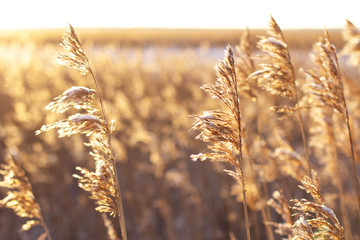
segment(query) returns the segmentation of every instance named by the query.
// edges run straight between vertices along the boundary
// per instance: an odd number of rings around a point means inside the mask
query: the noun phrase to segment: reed
[[[267,204],[273,208],[281,217],[284,222],[280,223],[272,221],[266,222],[267,225],[275,227],[275,233],[276,233],[281,236],[285,236],[289,239],[292,239],[292,230],[293,222],[292,218],[291,209],[287,200],[286,199],[282,190],[278,191],[274,191],[272,195],[272,198],[268,200]]]
[[[348,109],[345,97],[343,84],[335,46],[331,42],[329,34],[327,30],[325,30],[323,39],[315,44],[314,47],[313,62],[319,67],[314,70],[305,71],[307,78],[311,81],[310,88],[310,92],[315,95],[322,105],[330,108],[339,113],[346,125],[348,135],[348,139],[351,151],[351,160],[354,180],[355,182],[358,210],[358,218],[360,221],[360,198],[358,176],[356,166],[354,143],[350,123]]]
[[[104,108],[95,76],[77,35],[71,24],[69,29],[64,35],[62,45],[67,52],[64,54],[59,54],[58,59],[61,64],[79,70],[82,75],[90,75],[96,86],[97,91],[81,86],[74,86],[67,90],[62,94],[54,99],[55,101],[47,105],[45,109],[61,114],[72,108],[85,111],[85,112],[76,113],[65,119],[46,125],[42,126],[40,130],[36,131],[36,135],[56,128],[60,137],[69,137],[75,134],[82,134],[88,136],[90,141],[84,144],[91,148],[90,155],[95,159],[95,171],[91,171],[87,169],[79,167],[76,168],[80,173],[72,175],[79,180],[79,187],[90,193],[90,198],[95,200],[97,207],[94,209],[100,212],[108,213],[113,216],[118,216],[120,225],[121,239],[126,240],[127,238],[123,206],[114,155],[111,148],[111,135],[115,127],[115,123],[107,121]]]
[[[243,143],[242,136],[243,132],[241,120],[242,120],[238,90],[238,86],[234,63],[233,52],[230,46],[228,46],[225,55],[225,59],[217,65],[216,69],[218,77],[214,85],[204,85],[203,89],[208,92],[214,97],[220,100],[226,106],[226,111],[218,110],[206,111],[202,116],[193,116],[197,119],[193,125],[192,130],[200,130],[201,132],[196,138],[208,143],[208,148],[213,152],[207,153],[200,153],[195,155],[191,155],[192,160],[204,160],[208,159],[214,161],[219,161],[228,163],[234,167],[236,171],[230,170],[224,170],[238,182],[242,188],[243,201],[247,239],[251,240],[246,195],[246,189],[244,176],[243,161]]]
[[[262,69],[254,72],[248,77],[251,79],[256,79],[261,87],[272,94],[282,96],[291,99],[295,102],[295,106],[275,106],[271,108],[278,113],[283,114],[283,118],[292,115],[295,111],[298,117],[307,166],[308,173],[310,174],[311,165],[310,163],[308,146],[305,133],[303,119],[299,102],[298,91],[296,84],[295,71],[290,55],[286,41],[281,29],[272,16],[270,18],[268,32],[270,36],[268,37],[262,37],[258,44],[258,48],[268,54],[264,58],[270,62],[261,64]]]
[[[309,176],[305,176],[301,181],[302,185],[298,187],[304,190],[308,193],[313,197],[314,201],[310,201],[306,199],[296,200],[298,199],[293,199],[294,204],[293,209],[301,212],[294,215],[300,215],[299,221],[298,219],[293,226],[293,239],[329,239],[344,240],[344,230],[332,209],[330,209],[326,203],[323,195],[320,190],[320,186],[316,171],[312,170],[311,179]],[[304,216],[308,216],[306,220]]]
[[[46,239],[52,240],[50,233],[45,223],[41,210],[40,206],[36,200],[32,190],[32,186],[28,178],[18,162],[11,155],[7,157],[6,164],[1,164],[0,175],[4,178],[0,183],[0,187],[8,189],[7,195],[4,199],[0,200],[0,207],[5,207],[13,210],[20,218],[24,218],[29,219],[22,226],[21,231],[28,231],[32,228],[36,226],[40,226],[44,229],[44,233],[40,235],[37,239]]]
[[[251,42],[251,37],[249,29],[247,28],[241,37],[239,44],[235,46],[235,63],[236,73],[238,77],[238,84],[239,94],[252,102],[256,102],[255,111],[258,111],[260,107],[258,101],[259,102],[257,85],[254,81],[250,81],[249,76],[251,73],[255,71],[254,50],[253,44]],[[246,153],[248,155],[249,163],[248,185],[254,186],[251,191],[253,199],[259,199],[259,201],[255,200],[250,200],[250,204],[253,203],[253,206],[249,205],[251,210],[257,210],[254,205],[260,201],[261,213],[264,224],[270,220],[270,216],[268,206],[266,203],[267,199],[266,193],[267,191],[267,187],[264,181],[259,181],[259,174],[255,167],[256,163],[254,157],[251,153],[251,147],[252,139],[248,136],[250,135],[244,128],[243,134],[245,155]],[[256,131],[253,138],[260,138],[261,130],[261,122],[258,115],[256,118]],[[271,226],[265,224],[267,236],[269,240],[273,240],[274,238]],[[236,187],[239,185],[235,185],[231,190],[238,196],[240,195]],[[246,101],[243,105],[247,105]],[[248,193],[248,198],[251,198]],[[240,201],[243,199],[239,197]]]
[[[231,48],[226,49],[225,57],[216,67],[217,79],[213,68],[218,49],[210,39],[199,46],[166,46],[138,45],[126,46],[101,40],[102,35],[89,45],[82,45],[72,26],[65,35],[62,44],[65,50],[58,58],[60,63],[77,71],[57,66],[51,59],[58,50],[49,43],[45,46],[28,43],[0,45],[0,162],[7,151],[15,153],[30,176],[27,180],[18,169],[7,161],[0,169],[1,205],[15,210],[23,219],[4,208],[0,215],[0,239],[14,240],[19,238],[62,239],[127,239],[127,234],[134,239],[262,239],[356,239],[359,231],[358,208],[354,186],[358,181],[357,144],[360,138],[356,131],[360,121],[359,66],[360,32],[348,20],[343,57],[338,62],[334,44],[341,45],[333,37],[338,31],[331,30],[331,41],[328,33],[313,47],[311,60],[308,54],[309,46],[300,50],[296,37],[309,40],[321,32],[306,33],[294,31],[283,32],[272,17],[268,34],[257,43],[260,49],[253,49],[253,42],[247,30],[233,52]],[[308,163],[298,118],[300,110],[311,157]],[[206,160],[207,164],[190,162],[186,158],[191,151],[193,160]],[[50,131],[60,137],[73,137],[59,140],[41,132]],[[316,166],[318,173],[308,174],[310,164]],[[186,131],[192,127],[197,136],[198,142]],[[45,123],[50,123],[40,128],[41,136],[34,136],[34,131]],[[96,74],[90,63],[89,55],[97,68]],[[123,210],[122,199],[125,195],[127,205]],[[297,65],[310,70],[298,72]],[[127,191],[120,191],[119,179]],[[116,118],[117,132],[114,128],[112,117]],[[206,94],[198,88],[204,82],[209,84],[202,87]],[[223,175],[224,168],[230,174],[233,178]],[[24,222],[20,236],[15,234]],[[289,117],[284,121],[277,121],[280,116]],[[262,49],[260,58],[253,56]],[[207,145],[208,150],[199,151],[201,147]],[[59,96],[48,102],[49,96]],[[127,213],[125,229],[124,209]],[[303,98],[297,101],[295,94]],[[44,219],[50,228],[46,230]],[[23,221],[18,227],[15,221]],[[85,53],[84,48],[94,51]],[[64,87],[68,90],[57,93]],[[210,166],[208,160],[216,162]],[[275,112],[269,111],[270,105]]]

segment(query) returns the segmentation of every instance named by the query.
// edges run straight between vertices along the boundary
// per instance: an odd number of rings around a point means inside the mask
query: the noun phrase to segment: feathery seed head
[[[242,135],[241,116],[237,80],[232,49],[229,45],[225,53],[225,58],[216,67],[217,74],[218,78],[213,85],[206,85],[202,88],[221,101],[225,105],[226,109],[225,111],[219,110],[205,111],[202,116],[192,116],[196,119],[191,130],[200,130],[200,132],[196,138],[208,143],[209,143],[208,149],[213,152],[194,154],[190,156],[193,161],[200,160],[202,161],[207,159],[214,161],[226,162],[235,167],[235,171],[231,170],[225,170],[225,172],[239,182],[242,189],[244,189],[244,185],[242,167]]]
[[[250,37],[249,30],[248,27],[243,34],[240,41],[239,45],[236,46],[235,50],[236,55],[236,59],[235,63],[236,73],[238,77],[238,83],[240,92],[254,102],[258,101],[257,100],[256,91],[256,84],[254,81],[250,81],[248,77],[255,69],[255,65],[253,57],[253,48],[250,42]]]
[[[280,235],[283,236],[291,236],[291,232],[292,232],[291,228],[293,224],[289,205],[282,191],[274,191],[272,195],[274,197],[267,201],[267,204],[273,208],[281,217],[284,222],[283,223],[273,222],[267,222],[266,224],[270,225],[275,227],[275,232]]]
[[[320,190],[319,182],[316,171],[312,170],[311,173],[312,177],[306,176],[302,179],[302,186],[298,186],[302,189],[311,194],[315,201],[313,202],[309,201],[306,199],[297,200],[297,199],[291,200],[296,203],[294,204],[293,209],[299,211],[301,215],[300,219],[294,224],[293,229],[293,235],[296,236],[300,234],[298,233],[303,233],[304,227],[306,224],[310,226],[310,230],[312,228],[316,229],[313,236],[320,237],[323,239],[328,239],[328,238],[340,240],[344,240],[344,230],[336,216],[332,210],[327,206],[324,198]],[[301,216],[310,216],[310,219],[306,220]],[[300,215],[297,213],[293,215]],[[298,239],[304,239],[302,238],[295,238]]]
[[[304,71],[308,82],[307,86],[308,90],[307,91],[315,95],[318,101],[324,105],[329,107],[335,110],[340,113],[344,120],[346,117],[346,105],[343,87],[337,56],[335,46],[331,42],[330,37],[328,31],[325,30],[324,35],[324,40],[317,42],[314,46],[314,53],[312,56],[313,62],[319,67],[314,70]]]
[[[295,223],[292,228],[294,238],[293,236],[292,240],[315,240],[314,233],[311,227],[308,223],[304,218],[302,215]]]
[[[360,37],[360,32],[359,30],[350,20],[346,19],[346,27],[343,35],[345,40],[348,40],[354,37]]]
[[[90,113],[95,113],[100,111],[96,109],[95,96],[96,92],[95,90],[80,86],[74,86],[67,90],[61,95],[55,98],[56,101],[52,102],[45,107],[46,110],[50,110],[57,113],[63,113],[72,107],[76,109],[84,109]]]
[[[42,219],[40,207],[36,201],[33,193],[31,184],[24,171],[15,160],[11,155],[6,159],[7,163],[1,165],[0,174],[4,179],[0,182],[0,187],[7,188],[8,190],[7,196],[3,199],[0,200],[0,207],[6,207],[12,209],[19,217],[24,218],[30,218],[26,223],[22,225],[22,231],[26,231],[33,227],[41,224]]]
[[[75,113],[67,118],[41,127],[36,133],[37,134],[53,129],[57,129],[59,137],[68,137],[74,134],[83,134],[90,137],[90,141],[84,145],[91,147],[90,155],[95,159],[95,172],[79,167],[75,168],[81,173],[72,175],[79,180],[78,186],[91,194],[90,198],[95,200],[97,207],[94,209],[100,212],[106,212],[113,216],[118,215],[121,227],[122,239],[126,239],[125,223],[118,179],[115,166],[115,162],[111,148],[111,134],[115,127],[114,120],[108,124],[100,95],[96,99],[94,90],[84,87],[72,87],[66,91],[46,107],[47,110],[51,110],[58,113],[62,113],[72,107],[79,110],[85,110],[85,113]],[[70,29],[64,35],[62,45],[67,52],[66,54],[59,54],[58,59],[60,63],[79,70],[84,76],[90,73],[98,90],[98,85],[90,66],[89,61],[74,30],[70,24]]]
[[[342,53],[348,56],[349,56],[348,63],[355,66],[359,66],[360,62],[360,30],[352,23],[348,20],[346,20],[346,27],[343,36],[345,43]]]
[[[115,186],[114,179],[114,173],[110,169],[110,162],[104,162],[101,166],[96,172],[92,172],[84,168],[79,167],[75,168],[79,171],[81,175],[74,174],[73,177],[79,179],[79,187],[83,189],[91,194],[90,198],[96,201],[97,206],[96,210],[100,212],[106,212],[115,217],[115,216],[119,214],[117,210],[116,201],[119,193]]]
[[[294,69],[291,60],[287,45],[284,37],[280,28],[271,16],[268,32],[271,36],[269,37],[263,37],[258,43],[258,48],[267,54],[265,58],[271,63],[265,64],[261,64],[262,69],[256,71],[249,75],[249,79],[256,79],[259,85],[264,89],[272,94],[279,95],[290,98],[294,98],[295,94],[296,94],[295,77]]]
[[[281,42],[285,43],[285,39],[282,32],[280,27],[279,26],[276,22],[272,15],[270,15],[270,19],[268,27],[268,33],[273,37],[280,40]]]
[[[48,125],[43,125],[40,130],[35,131],[38,136],[40,133],[48,131],[52,129],[57,129],[59,137],[69,137],[72,135],[80,133],[85,135],[90,136],[94,134],[106,135],[108,132],[107,123],[103,120],[96,116],[85,114],[80,114],[78,113],[71,116],[66,119],[55,122]]]
[[[71,25],[69,24],[70,29],[65,32],[67,33],[64,34],[62,43],[59,45],[63,46],[67,53],[63,54],[58,54],[57,58],[59,63],[66,66],[79,70],[82,75],[86,75],[92,72],[90,66],[89,61],[83,49],[79,39],[75,31]]]

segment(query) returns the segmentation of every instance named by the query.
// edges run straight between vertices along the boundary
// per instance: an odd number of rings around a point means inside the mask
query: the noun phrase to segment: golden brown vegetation
[[[19,165],[17,161],[10,155],[7,159],[7,164],[3,164],[0,173],[3,177],[3,179],[0,183],[0,187],[7,188],[8,192],[6,197],[0,201],[0,206],[8,208],[13,210],[18,216],[22,218],[26,218],[30,219],[23,224],[21,228],[22,231],[27,231],[36,226],[41,226],[45,232],[36,239],[44,239],[48,238],[50,240],[52,239],[44,221],[39,204],[37,203],[33,194],[32,188],[31,184],[24,171]]]
[[[13,209],[23,220],[4,207],[0,209],[0,239],[47,239],[96,239],[169,239],[357,239],[359,234],[358,199],[357,173],[360,135],[357,130],[360,122],[357,47],[359,32],[353,24],[347,21],[344,43],[338,40],[335,44],[345,50],[340,54],[336,52],[331,33],[318,33],[314,48],[298,48],[299,44],[270,18],[269,35],[258,39],[252,31],[245,32],[239,43],[227,48],[224,61],[218,62],[225,46],[192,43],[188,47],[144,45],[120,47],[114,42],[85,41],[83,46],[72,27],[64,36],[63,43],[66,53],[58,56],[62,63],[80,72],[58,66],[53,58],[60,49],[51,43],[40,45],[29,40],[21,42],[5,42],[1,45],[0,68],[0,101],[7,104],[0,104],[0,155],[3,160],[8,152],[14,154],[18,162],[10,160],[2,166],[2,188],[2,205]],[[53,131],[34,136],[36,128],[40,132],[56,129],[59,136],[72,138],[57,139]],[[284,112],[297,114],[298,118],[289,117],[278,120]],[[213,163],[189,161],[191,153],[193,159],[211,159]],[[214,101],[198,87],[205,85],[203,89],[221,101]],[[235,180],[222,173],[225,168]],[[120,218],[108,218],[104,213],[115,215]],[[58,121],[58,113],[66,117]],[[96,163],[88,157],[89,150]],[[21,224],[26,231],[18,232]],[[116,129],[109,119],[115,119]],[[28,179],[19,164],[27,171]],[[310,167],[317,170],[310,173]],[[215,72],[212,67],[218,64]]]
[[[50,130],[56,128],[60,137],[68,137],[78,133],[90,137],[90,141],[84,145],[91,147],[90,155],[95,159],[95,173],[85,168],[77,167],[75,168],[80,171],[80,175],[74,174],[73,176],[79,180],[79,187],[83,189],[91,194],[90,198],[96,201],[97,206],[95,209],[100,212],[110,213],[110,215],[119,217],[120,227],[122,239],[127,239],[122,201],[114,155],[111,148],[111,135],[114,129],[114,123],[107,120],[101,96],[95,90],[84,87],[73,87],[67,90],[60,96],[55,98],[56,101],[49,104],[44,108],[53,112],[62,113],[72,108],[85,110],[85,113],[77,113],[72,115],[66,119],[55,122],[48,125],[43,125],[40,130],[36,131],[36,135]],[[64,34],[62,45],[67,52],[64,54],[58,54],[58,60],[61,64],[80,71],[82,75],[90,75],[98,91],[98,85],[88,59],[84,51],[77,35],[70,24],[70,29]],[[95,93],[99,101],[98,105],[95,99]]]

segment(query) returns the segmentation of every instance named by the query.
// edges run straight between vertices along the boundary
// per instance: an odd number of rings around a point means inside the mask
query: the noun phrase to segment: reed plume
[[[277,129],[273,132],[274,136],[274,140],[276,140],[278,146],[274,149],[272,154],[272,158],[276,159],[279,164],[279,168],[281,171],[280,177],[284,175],[286,176],[290,176],[296,180],[300,181],[302,177],[306,174],[306,167],[304,163],[304,157],[296,152],[289,142],[284,138],[281,130]]]
[[[312,56],[314,63],[319,67],[315,70],[304,71],[310,84],[308,84],[309,92],[316,96],[317,100],[324,106],[328,107],[339,113],[347,127],[349,143],[351,150],[351,155],[353,172],[357,197],[358,213],[358,218],[360,221],[360,198],[358,178],[356,167],[355,156],[354,143],[350,126],[350,120],[344,92],[340,69],[338,62],[335,46],[332,43],[328,31],[325,30],[323,40],[318,42],[314,46],[314,53]]]
[[[345,239],[344,236],[344,230],[333,211],[328,207],[322,194],[320,190],[320,186],[316,171],[312,170],[311,179],[309,176],[305,176],[301,181],[302,185],[300,188],[304,190],[308,193],[313,197],[314,201],[310,201],[306,199],[297,200],[297,199],[291,200],[295,203],[293,209],[301,212],[294,214],[301,216],[296,222],[293,227],[293,231],[294,239],[332,239],[341,240]],[[309,238],[302,238],[305,231],[309,236]],[[308,219],[306,219],[302,216],[308,216]]]
[[[296,221],[292,227],[292,234],[294,235],[292,239],[291,237],[291,240],[315,240],[314,233],[311,227],[308,223],[309,222],[305,221],[304,216],[300,216],[300,218]]]
[[[12,209],[19,217],[29,219],[22,226],[21,231],[27,231],[36,226],[40,226],[46,231],[37,238],[40,239],[44,239],[48,238],[50,240],[52,239],[49,231],[45,223],[42,215],[40,206],[37,202],[33,193],[32,186],[29,180],[24,171],[20,166],[18,162],[10,155],[6,160],[6,164],[1,164],[0,175],[4,178],[0,183],[0,187],[8,189],[7,195],[4,199],[0,200],[0,207],[4,207]]]
[[[270,62],[268,63],[261,64],[262,69],[254,72],[248,77],[251,79],[256,79],[261,88],[275,95],[286,97],[293,100],[295,103],[295,107],[287,106],[276,106],[272,107],[276,112],[284,115],[283,117],[289,116],[295,112],[297,112],[301,132],[308,172],[310,173],[310,165],[309,154],[301,111],[301,107],[299,104],[297,89],[295,80],[295,72],[284,36],[279,26],[271,15],[268,30],[269,37],[262,37],[258,44],[258,48],[268,54],[264,58]]]
[[[357,66],[359,66],[360,62],[360,31],[351,21],[347,20],[346,21],[346,27],[343,36],[345,43],[344,47],[343,48],[342,53],[348,56],[349,56],[348,62],[352,65]]]
[[[213,152],[205,153],[200,153],[195,155],[191,155],[192,160],[204,160],[208,159],[212,161],[219,161],[228,163],[234,167],[236,171],[230,170],[224,170],[231,176],[241,185],[242,189],[247,239],[250,240],[250,231],[247,206],[245,181],[244,177],[242,143],[242,120],[238,90],[238,86],[234,63],[233,52],[230,46],[228,46],[225,55],[225,59],[220,62],[216,67],[218,78],[213,86],[205,85],[201,88],[208,92],[215,98],[219,99],[226,106],[226,111],[218,110],[205,111],[202,116],[194,116],[196,120],[191,130],[200,130],[201,132],[196,138],[208,143],[208,148]]]
[[[289,240],[290,239],[292,238],[292,228],[293,222],[290,208],[288,203],[282,191],[277,191],[273,192],[272,198],[267,201],[267,204],[273,208],[281,217],[284,222],[282,223],[281,223],[270,221],[265,224],[275,227],[275,233],[279,234],[281,236],[287,236]]]
[[[239,44],[235,46],[235,63],[236,73],[238,77],[238,83],[240,92],[242,93],[253,102],[256,102],[257,98],[256,88],[255,84],[252,83],[248,77],[251,73],[255,71],[255,65],[253,57],[253,47],[250,42],[250,33],[248,27],[241,37]]]
[[[267,53],[266,59],[270,61],[269,63],[266,63],[259,65],[263,68],[251,74],[250,78],[254,78],[258,80],[259,85],[264,89],[270,92],[271,94],[278,95],[290,98],[293,98],[296,92],[294,67],[293,67],[287,45],[283,34],[280,28],[272,16],[271,15],[268,30],[269,37],[261,37],[261,39],[258,43],[258,48],[266,53]]]
[[[73,68],[79,70],[82,75],[87,75],[91,73],[92,72],[88,57],[86,56],[85,51],[84,51],[78,36],[75,31],[73,27],[69,24],[69,28],[63,36],[62,42],[60,45],[66,50],[66,54],[58,54],[57,58],[59,63],[70,68]]]
[[[259,181],[259,173],[256,169],[255,157],[251,155],[251,146],[254,141],[260,141],[260,121],[258,116],[254,116],[256,119],[256,125],[254,137],[251,139],[248,132],[244,128],[242,139],[243,137],[244,155],[247,155],[249,164],[249,170],[247,176],[245,176],[247,180],[247,203],[250,209],[256,211],[260,209],[263,220],[264,223],[270,220],[270,216],[269,209],[266,203],[267,197],[266,195],[267,187],[264,181]],[[247,27],[240,39],[239,44],[235,46],[235,67],[238,80],[238,87],[240,96],[250,100],[256,104],[255,110],[259,110],[258,91],[256,81],[252,81],[249,77],[250,74],[255,71],[254,53],[254,48],[250,40],[250,32]],[[242,192],[242,188],[240,184],[237,183],[233,185],[231,193],[237,197],[238,201],[243,201]],[[270,226],[266,225],[265,226],[267,234],[269,240],[274,240],[273,233]]]
[[[338,156],[338,152],[335,139],[338,135],[335,131],[343,131],[343,125],[336,127],[336,121],[341,121],[338,116],[334,111],[328,108],[310,108],[309,112],[312,120],[312,126],[309,130],[311,135],[309,143],[309,146],[314,149],[314,155],[318,157],[320,163],[323,167],[320,176],[327,181],[332,183],[337,188],[340,205],[341,215],[341,219],[343,223],[345,231],[346,239],[352,239],[350,223],[345,203],[345,191],[343,187],[343,178],[340,170],[344,164]],[[316,99],[314,99],[312,104],[316,104]],[[348,148],[346,145],[344,149]],[[346,139],[344,143],[347,143]]]
[[[69,137],[75,134],[82,134],[88,136],[90,141],[84,144],[91,148],[90,155],[95,159],[95,171],[91,171],[87,169],[79,167],[76,168],[80,173],[72,175],[79,180],[79,187],[83,189],[91,194],[90,198],[95,200],[97,206],[95,209],[100,212],[107,213],[113,216],[118,216],[120,224],[121,236],[123,240],[127,239],[126,233],[125,222],[120,189],[114,156],[111,147],[111,135],[114,129],[114,122],[108,122],[107,120],[96,80],[87,57],[82,47],[78,37],[74,29],[70,24],[70,29],[64,35],[62,45],[67,52],[64,54],[59,54],[58,59],[60,63],[72,68],[79,70],[82,75],[91,75],[98,91],[81,86],[74,86],[67,90],[62,94],[54,99],[55,101],[47,105],[45,109],[58,113],[63,113],[72,108],[83,111],[74,114],[65,119],[43,126],[35,134],[39,134],[53,129],[57,129],[59,137]]]

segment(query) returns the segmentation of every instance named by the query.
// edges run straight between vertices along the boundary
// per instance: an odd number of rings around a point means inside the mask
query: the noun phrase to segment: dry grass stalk
[[[19,217],[24,218],[28,218],[27,222],[23,224],[21,230],[23,231],[27,231],[36,226],[40,226],[46,231],[37,238],[40,239],[44,239],[48,238],[50,240],[52,239],[41,213],[41,209],[34,196],[31,184],[29,180],[24,171],[13,157],[9,156],[7,159],[7,163],[1,165],[0,173],[3,177],[3,179],[0,183],[0,187],[7,188],[8,190],[7,196],[4,199],[0,200],[0,207],[6,207],[12,209]]]
[[[265,58],[270,61],[267,63],[261,64],[262,69],[255,72],[251,74],[250,78],[256,78],[260,86],[264,89],[270,92],[271,94],[278,95],[290,98],[293,98],[296,93],[295,78],[294,70],[286,42],[282,32],[280,28],[272,16],[270,19],[268,31],[270,37],[261,37],[261,39],[258,43],[258,48],[267,53],[268,54]]]
[[[102,219],[103,217],[104,224],[106,228],[109,239],[110,240],[119,240],[118,235],[117,237],[116,231],[112,222],[108,217],[106,214],[102,214]]]
[[[64,48],[67,52],[64,54],[58,54],[58,60],[60,64],[79,70],[82,75],[87,75],[91,73],[92,72],[89,61],[84,51],[80,41],[74,29],[71,25],[69,25],[70,29],[66,31],[66,32],[63,36],[62,42],[60,45],[64,47]]]
[[[277,191],[273,192],[273,198],[269,199],[267,203],[270,206],[279,214],[284,221],[284,223],[279,223],[271,221],[266,223],[268,225],[275,227],[275,233],[279,234],[281,236],[287,236],[289,240],[290,239],[292,238],[292,226],[293,224],[291,212],[287,200],[286,200],[282,191]]]
[[[300,217],[294,224],[292,228],[292,233],[294,236],[294,237],[290,239],[294,240],[315,240],[314,233],[311,227],[308,223],[304,218],[305,217],[301,216]]]
[[[299,104],[297,90],[295,80],[295,72],[284,36],[279,26],[276,22],[273,17],[271,17],[268,30],[270,37],[263,37],[258,43],[258,47],[263,51],[267,53],[266,59],[270,62],[262,64],[261,63],[262,69],[253,73],[248,77],[251,79],[257,79],[259,85],[264,89],[272,94],[281,96],[293,99],[295,103],[295,107],[285,106],[274,106],[273,109],[278,113],[284,114],[284,117],[290,116],[294,112],[296,111],[298,116],[304,148],[308,171],[310,174],[310,166],[309,153],[304,128],[301,112],[301,107]]]
[[[281,170],[281,175],[290,176],[299,181],[300,181],[302,177],[306,174],[306,168],[304,163],[305,161],[304,157],[296,152],[291,145],[282,135],[281,130],[276,130],[278,131],[274,131],[274,138],[277,142],[278,147],[276,147],[271,156],[277,161],[279,165],[279,169]]]
[[[84,50],[78,37],[73,27],[69,23],[69,30],[67,30],[63,37],[62,43],[60,45],[64,47],[67,52],[64,54],[58,54],[57,58],[59,63],[68,67],[73,68],[79,70],[82,75],[91,75],[92,78],[96,86],[97,94],[99,97],[100,105],[100,109],[102,113],[102,117],[107,121],[103,104],[101,96],[98,85],[96,79]]]
[[[306,199],[297,200],[297,199],[291,201],[295,202],[293,209],[301,212],[294,215],[308,216],[310,219],[305,219],[301,217],[293,226],[293,234],[295,239],[303,239],[298,237],[298,232],[304,232],[300,231],[305,225],[304,220],[308,225],[305,229],[311,228],[315,229],[312,235],[314,239],[332,239],[341,240],[345,239],[344,236],[344,230],[333,211],[328,207],[320,190],[319,180],[318,180],[316,171],[312,170],[312,177],[306,176],[302,179],[302,186],[298,186],[304,190],[308,193],[310,193],[314,200],[313,202]]]
[[[100,212],[106,212],[111,214],[109,215],[118,215],[115,196],[117,195],[116,191],[113,173],[113,171],[109,163],[103,161],[99,164],[103,165],[97,168],[95,173],[84,168],[79,167],[75,168],[80,172],[80,175],[72,175],[79,180],[79,187],[87,191],[91,194],[90,198],[95,200],[97,205],[96,210]]]
[[[239,44],[235,46],[235,63],[236,73],[238,80],[238,88],[241,95],[249,99],[253,102],[256,102],[256,108],[258,108],[257,89],[256,83],[250,81],[249,76],[251,73],[255,71],[255,66],[253,54],[253,47],[250,41],[250,33],[248,27],[241,37]],[[256,181],[260,178],[257,175],[254,164],[255,160],[251,155],[251,146],[252,140],[250,140],[246,131],[244,129],[243,134],[243,144],[245,152],[244,152],[248,157],[250,170],[247,179],[247,202],[250,209],[256,211],[260,209],[264,223],[270,220],[269,209],[266,203],[267,197],[264,192],[266,189],[266,184],[262,181]],[[231,193],[237,197],[238,201],[243,201],[242,192],[242,188],[240,184],[235,184],[232,188]],[[265,224],[268,240],[274,240],[273,233],[270,226],[266,225]],[[260,124],[259,118],[257,118],[257,133],[261,132],[260,131],[259,123]]]
[[[309,146],[314,148],[314,154],[318,157],[320,162],[323,165],[323,169],[321,173],[322,178],[332,183],[337,188],[338,194],[338,198],[340,203],[341,217],[345,230],[346,239],[352,239],[351,231],[350,222],[346,208],[344,196],[345,196],[345,192],[343,186],[343,182],[340,171],[342,164],[338,156],[335,139],[336,133],[335,134],[336,128],[333,121],[333,117],[337,117],[331,109],[317,108],[310,108],[310,115],[313,121],[312,126],[309,131],[311,135],[309,143]]]
[[[343,53],[349,56],[349,58],[348,62],[354,66],[358,66],[360,63],[360,31],[353,23],[348,20],[346,20],[346,27],[343,36],[345,43],[342,53]]]
[[[238,79],[239,90],[243,93],[250,99],[255,103],[257,99],[256,89],[254,85],[248,77],[251,73],[255,71],[255,65],[253,57],[253,48],[250,42],[250,35],[248,27],[243,34],[239,43],[235,48],[236,49],[235,53],[236,59],[235,67],[237,71],[236,72]]]
[[[96,107],[96,100],[95,96],[96,92],[94,90],[84,87],[77,87],[73,86],[58,97],[54,99],[55,101],[51,103],[44,109],[49,110],[50,110],[57,113],[63,113],[72,107],[76,108],[77,109],[84,109],[88,111],[89,112],[94,113],[98,111]]]
[[[213,152],[207,153],[200,153],[195,155],[191,155],[192,160],[208,160],[226,162],[234,166],[235,171],[229,170],[225,171],[239,182],[242,188],[243,197],[247,239],[250,240],[250,231],[246,195],[245,181],[243,171],[242,138],[242,134],[241,115],[239,98],[237,86],[238,86],[234,63],[233,52],[229,45],[226,51],[224,60],[216,67],[218,78],[213,86],[206,85],[202,88],[214,97],[219,99],[226,107],[227,111],[217,110],[207,111],[201,116],[193,116],[197,119],[193,125],[192,130],[200,130],[201,132],[196,138],[208,143],[208,148]]]
[[[349,138],[349,143],[351,148],[352,164],[354,178],[356,190],[358,207],[358,218],[360,221],[360,198],[358,176],[356,168],[355,157],[354,144],[351,130],[349,117],[340,70],[335,47],[331,42],[328,31],[325,31],[323,40],[316,43],[314,46],[313,62],[318,65],[318,70],[310,70],[305,72],[310,83],[309,87],[309,91],[316,96],[318,101],[319,101],[324,105],[338,112],[346,124]]]
[[[305,71],[306,76],[311,82],[309,86],[310,90],[310,93],[314,94],[317,98],[322,104],[331,108],[340,113],[342,118],[347,122],[346,111],[347,111],[346,104],[341,76],[337,58],[335,46],[331,43],[329,35],[327,31],[325,31],[323,41],[320,41],[315,44],[313,50],[314,52],[311,57],[314,63],[318,66],[318,70],[313,70]]]
[[[73,176],[79,180],[79,186],[91,194],[90,198],[95,200],[97,205],[96,211],[108,213],[113,216],[119,216],[121,235],[123,240],[127,239],[126,232],[124,215],[118,178],[114,157],[111,148],[111,135],[114,129],[114,122],[109,123],[106,118],[100,95],[97,91],[83,87],[72,87],[55,99],[55,101],[47,105],[45,109],[58,113],[63,113],[71,108],[84,110],[86,113],[76,113],[65,119],[43,126],[35,133],[38,134],[53,129],[57,129],[59,137],[68,137],[74,134],[82,134],[88,136],[90,141],[84,144],[91,148],[90,155],[95,159],[95,173],[83,168],[77,167],[79,173]],[[97,88],[97,83],[87,57],[73,28],[70,25],[70,30],[65,33],[62,44],[68,53],[57,55],[60,63],[78,70],[84,75],[90,74]],[[97,99],[99,100],[100,104],[98,104]]]

